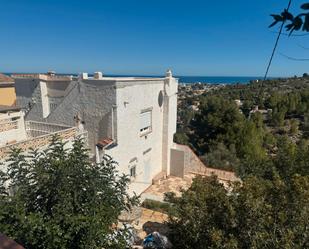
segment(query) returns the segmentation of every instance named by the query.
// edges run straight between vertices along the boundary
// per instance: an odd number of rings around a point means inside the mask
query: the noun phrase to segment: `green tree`
[[[181,197],[169,194],[167,200],[174,204],[169,216],[170,237],[175,249],[217,249],[221,248],[234,249],[258,248],[262,249],[275,248],[273,249],[291,248],[300,249],[309,247],[309,232],[307,228],[309,216],[309,176],[292,175],[290,182],[286,182],[274,173],[271,179],[263,179],[255,177],[246,178],[242,183],[235,183],[229,192],[215,177],[205,178],[199,177],[194,180],[192,186],[187,190],[183,192]]]
[[[260,129],[264,127],[264,121],[263,116],[260,112],[256,112],[251,115],[251,119],[255,124],[258,129]]]
[[[238,157],[241,158],[250,158],[250,160],[263,158],[265,155],[265,150],[263,147],[263,141],[264,131],[262,127],[259,127],[263,125],[257,120],[248,120],[243,127],[243,129],[239,131],[239,140],[238,138],[239,143],[237,145]]]
[[[194,131],[194,140],[193,142],[200,153],[203,154],[206,152],[209,152],[211,146],[215,145],[219,143],[223,143],[228,147],[237,142],[238,133],[241,129],[245,118],[236,105],[235,101],[226,99],[222,97],[210,96],[202,99],[200,107],[200,113],[195,116],[195,120],[192,124],[192,128]]]
[[[210,152],[201,157],[202,161],[209,167],[213,167],[218,168],[225,170],[233,170],[237,167],[239,163],[239,159],[237,158],[235,146],[231,145],[228,149],[223,143],[219,143],[210,149]]]
[[[180,144],[186,145],[188,144],[189,138],[187,136],[184,132],[179,132],[179,130],[176,134],[175,132],[174,138],[174,142]]]
[[[91,163],[88,153],[80,139],[76,140],[71,150],[66,150],[63,143],[54,138],[49,148],[41,152],[35,151],[26,157],[20,150],[15,150],[11,155],[7,172],[1,172],[1,186],[8,183],[8,189],[2,188],[2,193],[0,199],[0,231],[8,235],[27,248],[41,249],[77,248],[125,248],[126,244],[125,239],[121,234],[115,234],[112,238],[112,225],[117,223],[117,219],[121,211],[130,209],[137,201],[136,197],[130,198],[126,192],[129,181],[127,176],[118,174],[115,161],[106,156],[101,164]],[[10,196],[7,192],[8,190],[12,192]]]
[[[297,135],[299,131],[299,121],[295,119],[291,119],[293,120],[290,120],[290,134],[295,135]]]

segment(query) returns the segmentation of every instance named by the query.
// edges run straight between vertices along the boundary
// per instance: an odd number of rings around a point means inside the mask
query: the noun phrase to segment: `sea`
[[[201,82],[199,83],[218,84],[247,84],[251,81],[260,80],[264,78],[262,77],[255,77],[235,76],[176,76],[174,77],[179,78],[179,82],[182,83],[196,83]]]
[[[213,84],[247,84],[251,81],[260,80],[264,78],[260,76],[247,76],[249,77],[243,76],[178,76],[174,75],[174,77],[179,79],[179,83],[194,84],[192,83]],[[163,77],[165,76],[153,75],[135,75],[133,76],[136,77]],[[132,75],[108,75],[106,76],[117,77],[129,77],[134,75]]]
[[[208,76],[173,76],[179,79],[179,83],[184,83],[191,84],[195,83],[212,84],[247,84],[251,81],[254,80],[252,81],[263,79],[263,77],[259,76]],[[116,77],[163,77],[165,76],[155,75],[121,75],[109,74],[105,76]],[[72,75],[76,76],[79,74],[73,73],[62,74],[64,75]],[[6,73],[9,75],[12,73]],[[90,73],[89,76],[93,76]]]

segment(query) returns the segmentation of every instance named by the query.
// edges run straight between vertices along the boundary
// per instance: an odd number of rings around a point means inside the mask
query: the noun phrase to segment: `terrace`
[[[63,125],[43,123],[44,122],[28,121],[25,122],[26,139],[17,142],[13,142],[4,146],[0,146],[0,158],[6,157],[14,148],[18,148],[24,151],[28,151],[31,149],[41,149],[49,145],[53,136],[57,135],[61,139],[64,141],[72,141],[79,136],[83,136],[86,140],[87,136],[87,132],[80,132],[77,127],[71,127]],[[9,127],[10,126],[15,124],[8,123]]]

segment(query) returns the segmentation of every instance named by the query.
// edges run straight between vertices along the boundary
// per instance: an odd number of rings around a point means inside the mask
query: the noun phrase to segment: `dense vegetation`
[[[214,178],[196,178],[189,190],[185,191],[180,199],[170,195],[169,201],[173,203],[174,208],[170,215],[170,219],[169,223],[170,231],[169,237],[176,249],[220,249],[224,248],[229,249],[247,249],[251,248],[260,249],[266,249],[271,248],[276,249],[289,248],[298,249],[309,248],[309,231],[308,227],[309,213],[309,176],[302,176],[296,175],[291,177],[289,181],[285,181],[278,175],[274,174],[271,179],[261,179],[257,177],[249,177],[241,184],[234,184],[230,192]]]
[[[228,86],[222,89],[188,100],[189,103],[200,103],[198,111],[190,114],[193,120],[187,121],[185,112],[180,112],[181,121],[176,139],[181,139],[192,147],[210,165],[227,169],[235,170],[241,178],[241,182],[232,184],[229,188],[224,187],[215,177],[196,178],[190,188],[184,192],[181,198],[169,193],[166,200],[172,203],[169,214],[170,239],[176,248],[195,248],[199,249],[210,248],[244,249],[251,248],[272,248],[276,249],[285,248],[309,248],[309,144],[308,140],[309,122],[309,80],[305,77],[300,79],[274,80],[246,85]],[[251,112],[257,105],[266,112]],[[235,104],[237,99],[242,101],[242,105]]]
[[[309,137],[309,78],[293,78],[293,79],[271,80],[264,82],[255,82],[248,85],[237,85],[227,86],[218,90],[209,92],[201,96],[191,97],[182,102],[179,112],[180,125],[178,127],[178,131],[175,137],[176,142],[189,144],[204,161],[207,165],[220,168],[237,171],[242,164],[247,161],[257,161],[265,159],[267,156],[276,154],[283,138],[287,138],[291,141],[296,144],[303,142]],[[199,103],[199,111],[194,112],[185,107],[193,103]],[[240,104],[237,105],[236,100],[241,100]],[[254,109],[258,106],[258,110]]]
[[[81,140],[76,140],[72,150],[65,150],[64,144],[55,138],[47,150],[39,152],[35,151],[29,156],[25,156],[20,150],[16,150],[12,153],[7,173],[0,171],[0,231],[20,243],[26,248],[41,249],[92,248],[126,248],[126,241],[125,236],[127,231],[116,232],[113,228],[121,211],[126,210],[136,203],[136,198],[131,198],[127,195],[126,191],[129,180],[126,176],[119,175],[116,169],[116,165],[111,158],[106,157],[102,164],[91,164],[87,152]],[[7,192],[11,190],[11,195]]]

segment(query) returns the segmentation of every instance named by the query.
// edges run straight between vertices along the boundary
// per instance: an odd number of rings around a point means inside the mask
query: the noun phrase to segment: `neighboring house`
[[[266,109],[268,110],[260,109],[259,108],[257,105],[254,107],[255,108],[251,110],[249,114],[249,118],[250,118],[252,114],[257,113],[263,114],[262,115],[265,120],[266,119],[268,114],[272,112],[272,109]]]
[[[57,135],[66,143],[66,147],[70,148],[75,137],[80,136],[84,136],[86,140],[88,135],[84,132],[82,132],[76,127],[72,127],[63,125],[51,124],[34,121],[24,121],[24,114],[20,108],[12,107],[0,106],[0,162],[1,168],[5,170],[7,165],[6,160],[13,148],[20,148],[25,153],[30,152],[31,149],[36,149],[40,150],[46,148],[50,143],[53,136]]]
[[[243,101],[242,101],[239,99],[235,99],[235,102],[238,108],[242,107],[243,105]]]
[[[16,101],[16,97],[14,85],[14,80],[10,77],[6,75],[0,73],[0,105],[3,105],[10,106],[14,105]]]
[[[26,109],[26,120],[34,120],[42,122],[57,123],[72,126],[76,125],[81,129],[88,131],[88,139],[91,152],[99,163],[104,155],[111,155],[119,164],[119,171],[131,176],[130,192],[141,193],[152,184],[153,179],[170,175],[171,148],[174,148],[173,136],[176,131],[177,99],[178,80],[173,77],[171,71],[167,71],[166,76],[162,78],[130,77],[105,77],[99,72],[95,73],[93,77],[89,77],[85,72],[78,77],[54,75],[54,73],[31,75],[14,75],[17,97],[17,103]]]

